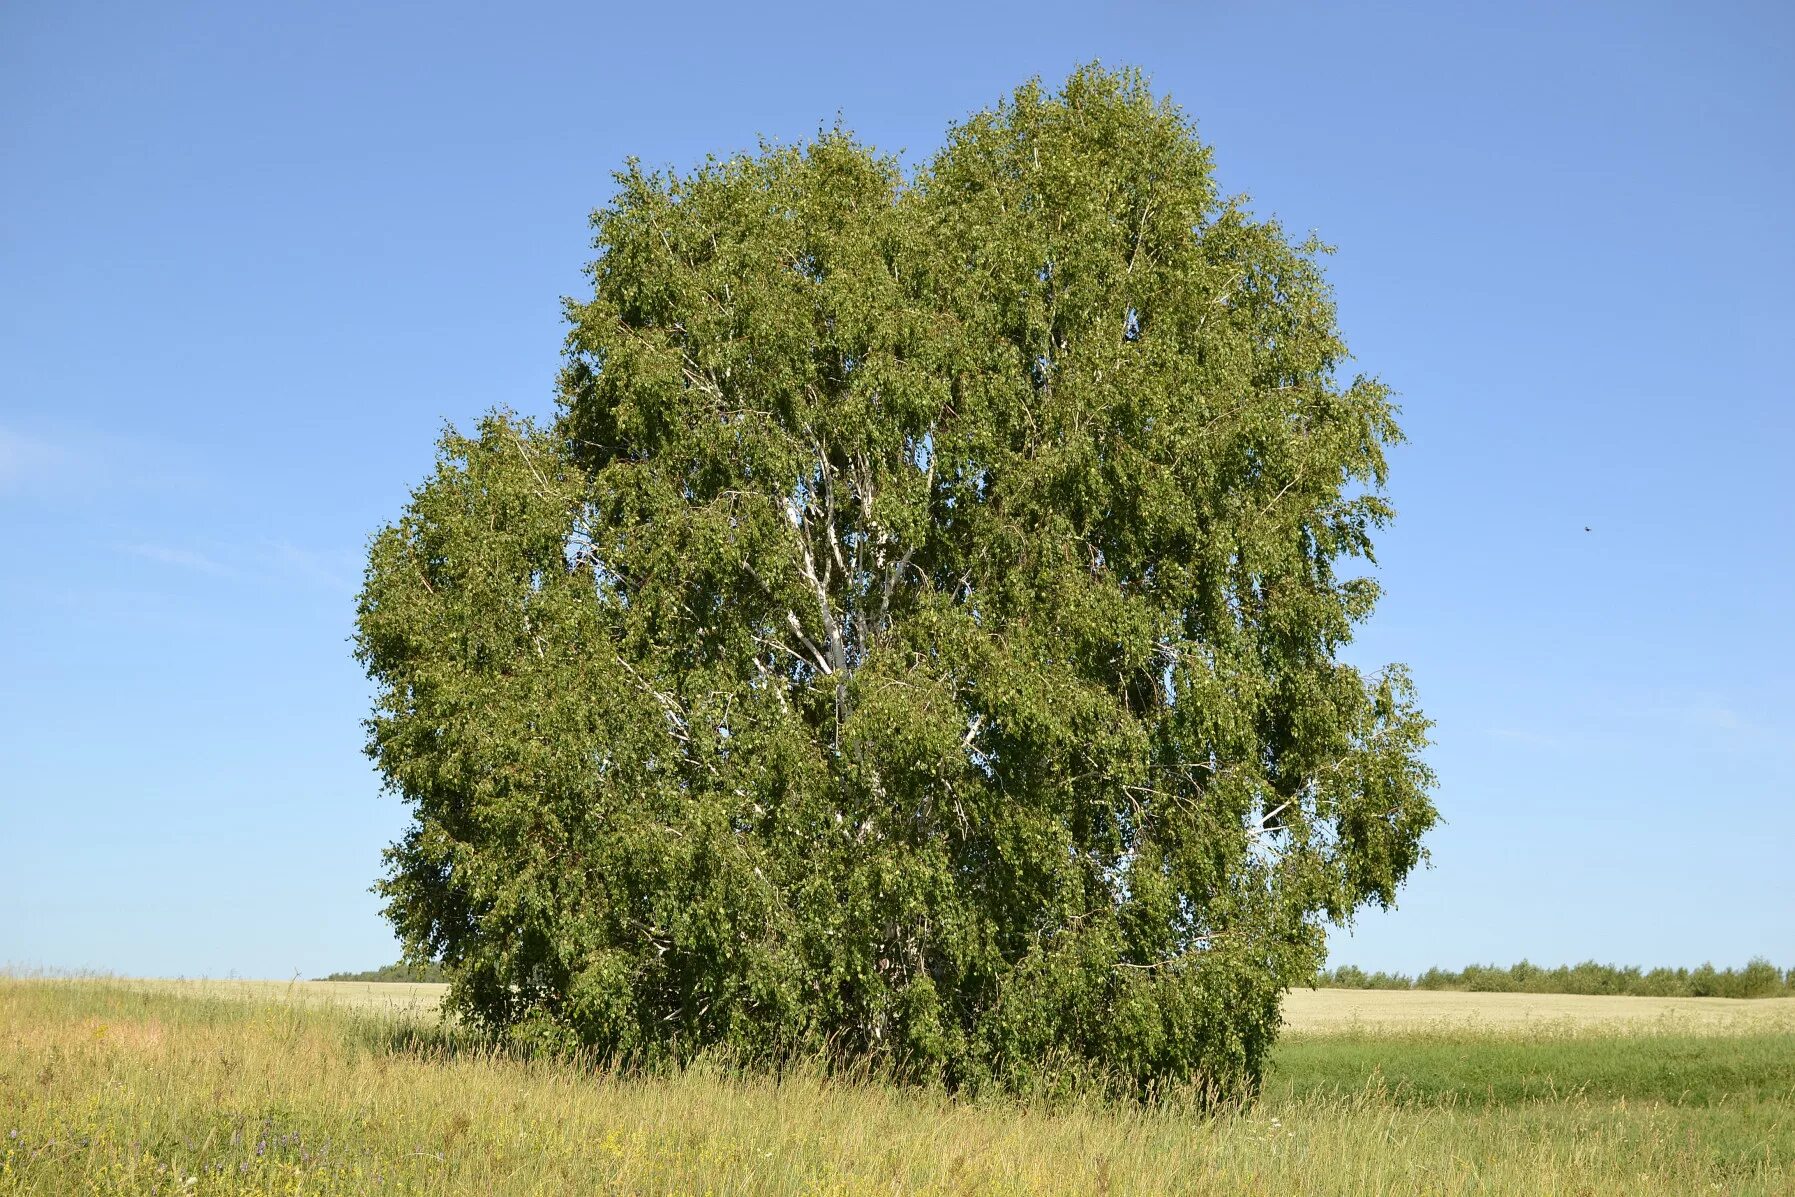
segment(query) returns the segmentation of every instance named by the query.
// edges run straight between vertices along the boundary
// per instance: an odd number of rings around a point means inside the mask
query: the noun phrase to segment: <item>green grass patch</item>
[[[1742,1101],[1788,1101],[1795,1097],[1795,1038],[1785,1034],[1703,1035],[1630,1034],[1523,1037],[1515,1034],[1433,1032],[1417,1035],[1344,1034],[1287,1038],[1276,1048],[1264,1095],[1271,1103],[1378,1092],[1397,1102],[1490,1106],[1583,1099],[1705,1106]]]

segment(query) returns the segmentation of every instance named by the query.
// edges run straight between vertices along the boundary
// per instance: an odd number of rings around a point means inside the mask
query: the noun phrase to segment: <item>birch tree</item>
[[[595,223],[591,294],[571,302],[558,415],[546,426],[500,414],[443,441],[438,469],[371,546],[358,649],[379,689],[369,751],[415,815],[380,887],[411,957],[444,962],[462,1015],[527,1043],[585,1044],[622,1059],[683,1059],[717,1046],[756,1060],[820,1052],[959,1087],[1252,1090],[1276,1034],[1280,994],[1323,960],[1326,930],[1394,897],[1434,820],[1422,717],[1400,666],[1362,673],[1340,654],[1375,602],[1372,534],[1388,520],[1384,449],[1400,438],[1388,389],[1352,374],[1314,240],[1299,243],[1215,187],[1210,152],[1185,116],[1132,73],[1084,68],[1053,93],[1034,83],[949,131],[944,148],[910,174],[840,130],[667,174],[628,164]]]

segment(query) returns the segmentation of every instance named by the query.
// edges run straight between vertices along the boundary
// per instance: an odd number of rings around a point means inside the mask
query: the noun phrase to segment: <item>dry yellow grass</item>
[[[1737,1034],[1795,1032],[1795,998],[1735,999],[1371,990],[1298,989],[1285,996],[1284,1024],[1294,1034],[1338,1033],[1343,1031],[1502,1030],[1606,1031]]]
[[[1762,1032],[1795,1033],[1795,998],[1736,999],[1325,989],[1297,989],[1287,995],[1284,1008],[1285,1029],[1294,1034],[1426,1030],[1504,1030],[1605,1031],[1738,1034]],[[423,1013],[435,1010],[447,988],[440,984],[301,981],[136,979],[117,983],[166,992],[264,1001],[275,1000],[370,1010]]]
[[[303,1004],[400,1013],[426,1013],[436,1010],[448,987],[444,984],[424,983],[360,982],[138,978],[127,979],[95,978],[104,982],[152,992],[208,997],[224,997],[255,1001],[289,1001]]]

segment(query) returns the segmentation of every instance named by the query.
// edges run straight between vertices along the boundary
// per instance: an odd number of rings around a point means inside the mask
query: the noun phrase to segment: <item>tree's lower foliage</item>
[[[1136,77],[1086,68],[1052,96],[1034,86],[952,130],[945,150],[910,179],[839,132],[667,177],[625,170],[614,204],[597,214],[593,296],[574,305],[560,412],[552,428],[494,415],[472,437],[446,436],[436,473],[372,545],[357,646],[379,689],[369,751],[416,816],[380,886],[411,958],[443,961],[460,1014],[528,1043],[592,1046],[619,1060],[684,1059],[714,1046],[768,1062],[814,1052],[954,1085],[1036,1091],[1079,1081],[1142,1094],[1177,1084],[1249,1093],[1273,1044],[1282,990],[1315,974],[1328,925],[1393,898],[1433,820],[1421,717],[1397,668],[1368,677],[1337,659],[1377,588],[1335,572],[1385,519],[1383,447],[1399,435],[1384,387],[1335,377],[1345,353],[1315,255],[1215,193],[1207,149]]]

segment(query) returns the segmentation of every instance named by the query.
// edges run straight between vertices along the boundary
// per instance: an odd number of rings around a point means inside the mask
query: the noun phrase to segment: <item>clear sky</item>
[[[1404,970],[1477,961],[1741,964],[1756,953],[1795,966],[1795,548],[1790,355],[1795,346],[1795,8],[1774,3],[937,5],[140,4],[11,0],[0,13],[0,963],[146,974],[289,976],[386,963],[397,951],[368,887],[406,816],[360,754],[368,691],[348,645],[363,546],[429,468],[436,432],[494,405],[548,413],[562,336],[560,297],[581,291],[591,211],[626,155],[680,167],[769,138],[798,141],[840,116],[868,142],[917,160],[939,145],[945,127],[1035,74],[1055,83],[1082,60],[1139,65],[1197,119],[1227,189],[1340,247],[1329,268],[1357,364],[1400,391],[1410,443],[1395,453],[1390,493],[1402,515],[1380,542],[1385,599],[1354,658],[1408,661],[1436,727],[1441,827],[1394,913],[1366,915],[1334,960]]]

